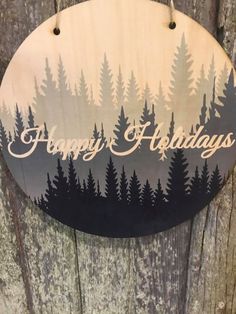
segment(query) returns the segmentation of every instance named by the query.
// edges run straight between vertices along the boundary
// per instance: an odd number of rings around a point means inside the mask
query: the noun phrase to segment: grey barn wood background
[[[231,176],[226,186],[214,202],[193,220],[158,235],[135,239],[108,239],[87,235],[64,226],[44,214],[31,204],[15,184],[4,163],[0,156],[0,314],[25,313],[36,313],[123,314],[135,314],[161,313],[174,314],[217,313],[236,314],[236,217],[235,186],[236,172]],[[20,44],[33,29],[55,12],[54,0],[0,0],[0,75],[1,79],[14,53]],[[176,7],[198,21],[212,33],[225,48],[235,64],[236,60],[236,0],[176,0]],[[63,0],[63,7],[67,7],[79,1]]]

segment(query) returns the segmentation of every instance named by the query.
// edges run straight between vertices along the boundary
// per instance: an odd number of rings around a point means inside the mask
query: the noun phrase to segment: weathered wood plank
[[[7,313],[117,313],[207,313],[236,313],[235,289],[236,277],[235,252],[236,240],[234,235],[236,226],[235,189],[235,174],[229,181],[226,187],[214,202],[191,222],[189,222],[156,236],[127,240],[105,239],[76,232],[76,242],[74,231],[61,225],[32,206],[11,180],[9,174],[1,169],[2,185],[0,189],[1,244],[0,251],[0,312]],[[53,13],[54,7],[53,1],[10,1],[2,0],[0,4],[1,17],[0,22],[0,73],[1,77],[14,52],[22,41],[36,26]],[[176,2],[176,7],[192,16],[219,38],[235,61],[235,39],[235,5],[232,0],[208,1],[185,0]],[[79,1],[66,0],[62,4],[64,8]],[[6,25],[12,25],[5,33]],[[0,158],[2,168],[4,163]]]

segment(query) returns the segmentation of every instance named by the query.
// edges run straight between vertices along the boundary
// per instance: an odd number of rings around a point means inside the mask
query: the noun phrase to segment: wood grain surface
[[[154,236],[134,239],[109,239],[83,234],[62,225],[34,207],[15,184],[1,157],[0,158],[0,313],[39,313],[130,314],[165,313],[169,314],[222,313],[236,313],[236,215],[235,186],[236,172],[231,176],[226,186],[216,199],[192,221],[187,222],[173,229]],[[0,74],[1,78],[14,53],[20,44],[33,29],[55,12],[54,0],[0,0]],[[236,4],[234,0],[176,0],[176,7],[198,21],[217,37],[236,65]],[[79,2],[65,0],[61,2],[64,8]]]

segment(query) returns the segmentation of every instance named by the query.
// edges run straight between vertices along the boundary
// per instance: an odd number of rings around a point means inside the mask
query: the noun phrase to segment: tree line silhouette
[[[194,209],[194,205],[197,201],[199,207],[199,202],[203,205],[208,203],[220,190],[224,182],[224,178],[222,178],[218,165],[216,166],[214,171],[210,174],[206,160],[201,172],[197,166],[194,176],[190,179],[188,169],[188,163],[183,150],[179,149],[174,152],[170,165],[168,181],[165,191],[163,188],[160,179],[157,179],[157,185],[154,190],[147,179],[143,187],[135,170],[129,180],[124,166],[119,176],[111,156],[107,165],[105,175],[105,187],[104,192],[101,191],[99,179],[96,181],[91,170],[89,170],[88,177],[81,182],[71,156],[69,162],[68,175],[66,175],[59,158],[57,161],[57,173],[53,178],[47,173],[47,189],[39,198],[34,200],[37,205],[45,211],[53,215],[65,217],[71,213],[81,213],[86,216],[89,213],[97,215],[104,207],[107,215],[114,207],[120,210],[121,215],[126,216],[129,210],[140,214],[144,216],[148,214],[157,216],[164,212],[169,213],[175,211],[178,216],[189,210],[189,215]],[[193,208],[189,208],[188,204],[192,204]]]

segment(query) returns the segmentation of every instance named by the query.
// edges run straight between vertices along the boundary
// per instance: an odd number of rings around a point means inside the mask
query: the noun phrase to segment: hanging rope
[[[56,0],[56,22],[54,30],[54,34],[57,35],[61,34],[60,33],[60,16],[61,4],[61,0]]]
[[[176,28],[175,15],[174,17],[175,13],[174,15],[175,9],[174,0],[169,0],[170,14],[170,20],[169,27],[170,29],[174,29]]]

